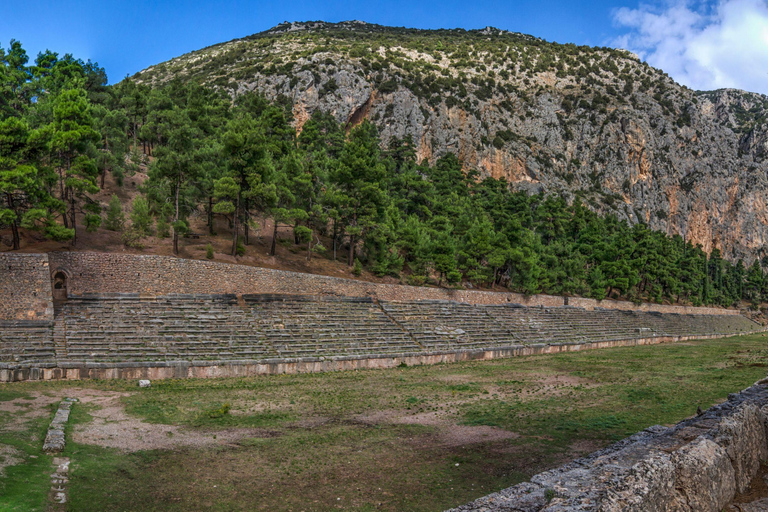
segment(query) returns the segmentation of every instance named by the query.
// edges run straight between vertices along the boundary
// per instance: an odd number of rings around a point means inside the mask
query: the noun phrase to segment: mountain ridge
[[[384,146],[396,139],[412,139],[418,159],[432,161],[449,152],[457,154],[466,170],[506,180],[517,189],[558,193],[570,200],[579,199],[596,211],[613,214],[632,223],[640,222],[701,245],[708,252],[716,248],[731,260],[768,258],[768,129],[768,96],[738,90],[692,91],[625,50],[552,43],[536,37],[489,27],[474,30],[393,28],[357,21],[338,22],[285,22],[263,32],[204,48],[150,67],[134,75],[133,80],[156,86],[176,78],[197,81],[235,95],[254,90],[291,106],[297,131],[315,111],[329,112],[339,121],[351,126],[367,118],[378,127]]]

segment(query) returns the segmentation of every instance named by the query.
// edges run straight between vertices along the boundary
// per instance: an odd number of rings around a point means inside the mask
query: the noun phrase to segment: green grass
[[[52,470],[52,457],[42,453],[42,443],[54,411],[51,407],[50,414],[27,422],[18,429],[0,429],[0,445],[12,446],[16,451],[16,456],[23,461],[19,464],[9,466],[4,469],[5,476],[0,478],[0,510],[29,512],[47,510],[47,495],[50,484],[50,474]],[[28,394],[18,389],[0,389],[0,401],[29,398]],[[0,413],[0,425],[11,425],[12,418],[10,413]]]
[[[30,393],[75,385],[133,393],[123,399],[127,412],[152,423],[181,425],[215,435],[220,429],[253,428],[243,439],[214,446],[124,453],[111,449],[68,442],[67,453],[72,459],[71,510],[359,510],[442,510],[522,481],[535,474],[655,424],[673,424],[766,376],[768,337],[758,336],[444,365],[405,367],[391,370],[267,376],[233,379],[155,381],[150,388],[138,389],[135,382],[31,383],[6,386],[4,393]],[[484,441],[480,436],[471,443],[449,442],[450,434],[486,431],[488,425],[513,432],[519,437]],[[87,424],[92,411],[84,404],[74,405],[71,422]],[[394,423],[388,419],[423,420],[420,424]],[[439,417],[443,423],[425,421]],[[25,470],[35,473],[34,463]]]

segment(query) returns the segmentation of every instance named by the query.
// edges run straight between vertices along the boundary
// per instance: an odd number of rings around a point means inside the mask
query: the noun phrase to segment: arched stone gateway
[[[67,290],[68,276],[65,271],[60,269],[54,272],[52,277],[53,299],[56,300],[67,300]]]

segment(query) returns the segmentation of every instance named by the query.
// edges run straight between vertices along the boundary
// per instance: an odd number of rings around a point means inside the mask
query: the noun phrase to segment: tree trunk
[[[208,218],[208,222],[209,234],[212,235],[214,234],[213,223],[213,197],[209,195],[208,208],[208,212],[207,210]]]
[[[173,233],[173,252],[176,256],[179,254],[178,233],[177,224],[179,220],[179,205],[180,185],[181,177],[180,174],[177,180],[177,184],[175,198],[175,211]]]
[[[349,244],[350,242],[349,253],[348,266],[352,267],[354,262],[355,245],[356,239],[353,235],[350,235]],[[356,211],[353,215],[352,221],[352,225],[355,226],[357,225],[356,220],[357,220]]]
[[[238,192],[234,214],[233,239],[231,255],[236,257],[237,251],[237,246],[239,226],[238,225],[239,215],[238,215],[240,200],[240,195]]]
[[[73,232],[72,246],[76,246],[76,240],[77,242],[76,233],[76,217],[75,202],[74,193],[72,192],[70,193],[71,201],[70,199],[71,209],[71,220]]]
[[[12,224],[13,249],[14,250],[19,250],[20,248],[20,236],[18,228],[17,220],[15,218]]]
[[[355,238],[353,235],[349,235],[349,242],[348,263],[348,267],[352,267],[354,263],[355,245]]]
[[[60,189],[60,197],[61,201],[65,202],[66,200],[64,184],[63,175],[63,168],[59,167],[58,169]],[[66,212],[64,212],[63,217],[64,228],[69,228],[68,216]]]
[[[244,222],[244,243],[246,246],[250,244],[249,237],[249,204],[247,198],[244,201],[244,210],[243,214]]]
[[[76,246],[76,221],[75,198],[74,192],[71,188],[67,191],[70,199],[71,211],[71,222],[73,233],[72,246]],[[67,174],[69,173],[71,166],[71,161],[69,155],[67,158]]]
[[[101,181],[101,185],[100,187],[103,191],[105,184],[105,176],[107,171],[107,167],[105,166],[102,170]],[[108,139],[105,139],[105,148],[108,153],[109,151]]]
[[[335,218],[333,221],[333,261],[336,261],[337,257],[337,240],[338,236],[337,229],[337,222]]]
[[[311,247],[312,239],[310,235],[310,238],[307,244],[307,260],[308,262],[311,261]]]
[[[270,252],[269,254],[273,257],[276,253],[276,244],[278,227],[278,223],[276,219],[274,219],[274,223],[273,234]]]
[[[18,229],[17,219],[15,217],[11,225],[12,227],[13,250],[18,250],[20,247],[20,237]],[[9,209],[12,211],[14,210],[13,205],[13,201],[11,193],[7,193],[6,196]]]

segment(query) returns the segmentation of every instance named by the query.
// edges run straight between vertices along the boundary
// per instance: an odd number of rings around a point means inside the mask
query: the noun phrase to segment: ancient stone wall
[[[382,284],[347,279],[213,262],[148,255],[132,255],[109,253],[50,253],[52,271],[63,270],[69,275],[68,291],[70,295],[117,293],[138,293],[144,296],[160,296],[178,293],[197,294],[225,293],[230,294],[287,294],[365,297],[391,301],[446,300],[476,304],[505,304],[514,303],[529,306],[556,307],[565,305],[564,297],[545,295],[525,296],[517,293],[462,290]],[[609,309],[653,311],[662,313],[738,315],[738,311],[732,310],[649,304],[636,305],[631,302],[569,298],[568,304],[586,309],[604,308]]]
[[[683,421],[672,427],[655,426],[586,457],[534,476],[531,480],[481,498],[451,512],[544,511],[656,511],[669,510],[707,512],[739,510],[766,510],[752,505],[728,506],[736,494],[745,492],[768,458],[768,378],[737,394],[730,395],[725,403],[713,407],[699,416]]]
[[[15,320],[53,320],[52,291],[48,255],[44,254],[36,254],[0,253],[0,321]]]

